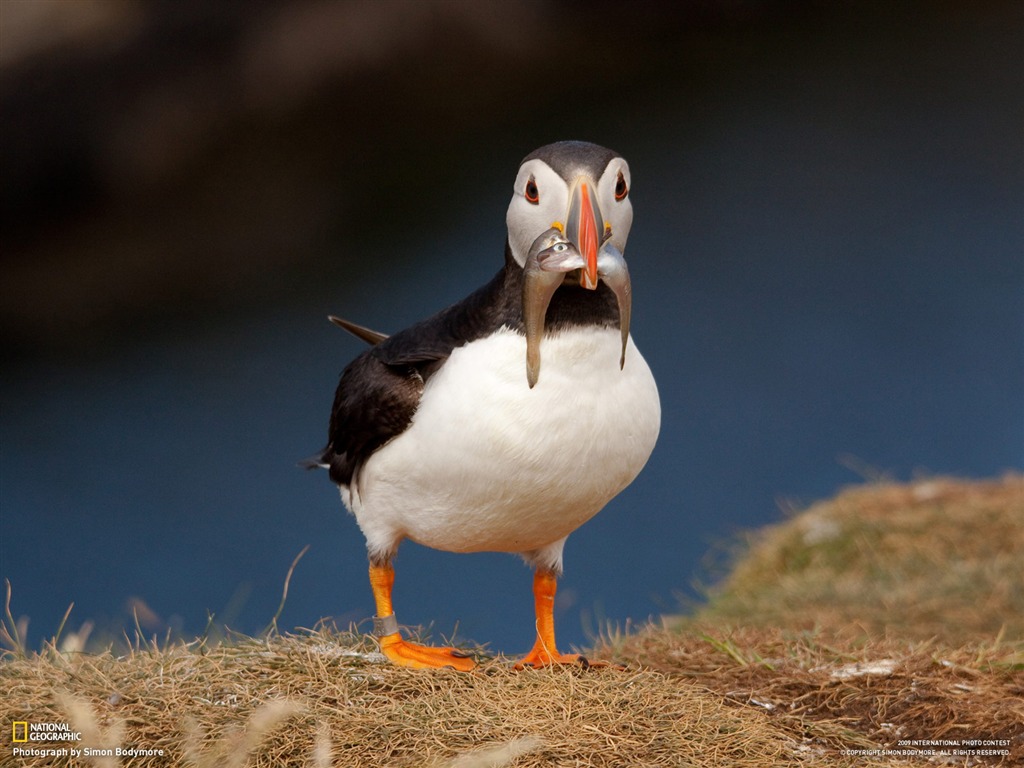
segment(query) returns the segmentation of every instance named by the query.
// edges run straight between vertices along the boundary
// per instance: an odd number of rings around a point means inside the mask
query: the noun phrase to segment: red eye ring
[[[617,178],[614,194],[616,201],[620,201],[626,198],[629,190],[622,172],[620,171]]]
[[[531,176],[526,184],[524,194],[526,200],[532,204],[539,204],[539,191],[537,185],[533,176]]]

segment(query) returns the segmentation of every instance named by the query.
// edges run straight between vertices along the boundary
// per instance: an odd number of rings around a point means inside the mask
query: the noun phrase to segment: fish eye
[[[558,243],[553,246],[552,250],[559,253],[563,252],[567,250],[567,245],[564,243]]]
[[[620,201],[626,198],[628,194],[628,187],[623,174],[620,170],[617,177],[617,179],[614,194],[616,201]]]
[[[531,175],[525,187],[525,199],[532,204],[539,204],[539,191],[537,185],[533,176]]]

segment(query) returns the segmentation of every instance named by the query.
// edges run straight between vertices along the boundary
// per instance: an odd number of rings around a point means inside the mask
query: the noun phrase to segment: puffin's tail
[[[336,316],[331,315],[327,316],[330,322],[342,328],[363,341],[371,345],[375,345],[387,339],[388,335],[373,330]]]

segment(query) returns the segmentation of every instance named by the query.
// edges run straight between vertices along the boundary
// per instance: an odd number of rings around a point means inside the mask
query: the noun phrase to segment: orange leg
[[[404,640],[399,632],[394,617],[391,594],[395,576],[393,567],[389,563],[382,565],[370,564],[369,573],[371,586],[375,600],[377,617],[375,625],[384,629],[385,635],[378,629],[378,639],[381,651],[391,662],[401,666],[416,668],[431,668],[452,667],[461,671],[469,671],[475,667],[475,662],[464,653],[456,649],[424,646]]]
[[[527,665],[537,668],[559,664],[579,664],[586,668],[592,666],[605,666],[603,662],[591,663],[581,654],[562,654],[556,651],[553,610],[557,584],[557,578],[554,572],[546,569],[537,569],[534,574],[533,587],[535,603],[537,638],[531,651],[515,665],[515,669],[524,669]]]

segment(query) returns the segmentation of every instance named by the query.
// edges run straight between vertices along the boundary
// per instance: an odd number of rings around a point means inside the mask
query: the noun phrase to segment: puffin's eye
[[[616,200],[619,201],[623,200],[628,194],[628,188],[623,173],[620,171],[617,178],[614,195]]]
[[[532,175],[528,181],[525,188],[525,199],[532,204],[539,204],[539,192],[534,178]]]

